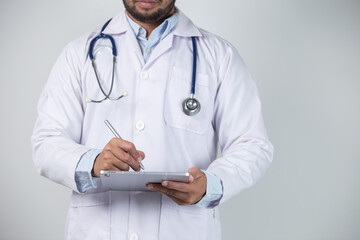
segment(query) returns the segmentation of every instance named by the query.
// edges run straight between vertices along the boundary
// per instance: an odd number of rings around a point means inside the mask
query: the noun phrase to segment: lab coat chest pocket
[[[190,73],[177,67],[173,67],[172,71],[168,80],[166,92],[166,96],[164,110],[164,117],[166,125],[170,127],[186,130],[198,134],[202,134],[206,132],[211,125],[211,117],[213,109],[213,99],[211,89],[211,76],[197,72],[196,78],[195,93],[195,98],[201,103],[201,110],[196,114],[192,116],[186,115],[183,111],[182,105],[184,100],[190,97],[192,79],[191,78],[191,71]]]
[[[103,192],[101,193],[81,194],[73,193],[71,199],[70,206],[67,218],[67,222],[66,239],[110,239],[109,204],[109,192]]]

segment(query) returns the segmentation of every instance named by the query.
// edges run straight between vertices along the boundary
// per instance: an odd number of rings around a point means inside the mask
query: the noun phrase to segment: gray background
[[[178,0],[177,4],[197,25],[226,39],[235,45],[247,64],[258,86],[263,104],[263,112],[270,137],[275,146],[274,162],[264,178],[253,188],[245,191],[220,207],[224,239],[360,239],[360,143],[359,139],[360,105],[360,1],[335,0],[229,0],[225,1],[205,0]],[[30,137],[36,116],[36,106],[41,90],[45,83],[52,65],[65,44],[86,32],[100,25],[123,8],[121,0],[76,0],[50,1],[0,0],[0,107],[1,111],[0,138],[1,155],[0,216],[0,239],[62,239],[63,235],[70,190],[39,176],[34,167],[31,156]]]

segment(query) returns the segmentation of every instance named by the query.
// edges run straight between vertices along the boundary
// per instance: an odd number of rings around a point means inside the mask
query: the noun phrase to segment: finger
[[[139,154],[141,158],[141,160],[137,159],[139,163],[141,161],[145,158],[145,153],[141,151],[138,151]]]
[[[113,165],[107,163],[103,164],[99,166],[97,167],[99,168],[93,169],[94,175],[96,177],[100,177],[100,172],[101,170],[108,171],[117,171],[122,170],[117,167]]]
[[[165,194],[167,196],[179,205],[188,205],[190,204],[186,202],[171,195],[161,192],[158,191],[157,192]],[[147,186],[145,186],[149,189],[153,187],[149,185],[155,185],[162,186],[159,184],[147,184]],[[155,188],[151,190],[156,191],[155,189]]]
[[[147,184],[146,187],[151,190],[154,191],[170,196],[171,196],[183,201],[188,202],[188,193],[181,192],[164,187],[160,184]]]
[[[128,164],[114,157],[114,160],[111,162],[113,166],[117,168],[122,171],[129,171],[130,167]]]
[[[145,154],[141,151],[137,151],[134,144],[125,140],[120,139],[120,141],[113,141],[117,144],[117,148],[122,150],[117,154],[124,154],[122,153],[123,151],[124,152],[130,155],[131,157],[130,159],[128,155],[121,155],[123,156],[118,158],[129,164],[130,167],[136,171],[140,171],[140,167],[137,163],[143,160],[145,156]]]
[[[133,170],[138,171],[140,170],[140,168],[139,164],[129,153],[125,152],[121,149],[119,148],[115,148],[117,149],[114,149],[112,153],[113,153],[117,160],[117,161],[125,163],[133,169]]]
[[[119,161],[117,157],[110,151],[106,151],[105,153],[106,157],[105,156],[106,160],[101,162],[99,167],[102,168],[99,170],[112,170],[117,171],[119,170],[124,171],[128,171],[129,169],[129,165],[121,161]]]
[[[143,159],[142,157],[137,150],[135,146],[132,142],[129,142],[125,140],[122,140],[120,147],[120,148],[124,150],[132,156],[135,160],[136,161],[141,161]]]
[[[112,165],[106,169],[100,169],[103,170],[114,171],[118,171],[121,170],[119,171],[123,170],[119,168],[114,165]]]
[[[180,192],[184,192],[186,193],[190,192],[191,189],[190,188],[189,183],[185,183],[172,181],[164,181],[160,184],[165,187],[169,189],[175,190]]]

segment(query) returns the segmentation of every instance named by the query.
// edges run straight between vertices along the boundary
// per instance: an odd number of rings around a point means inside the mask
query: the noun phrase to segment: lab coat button
[[[138,240],[139,239],[137,234],[131,234],[130,238],[128,239],[133,240]]]
[[[137,130],[142,131],[145,127],[145,125],[143,121],[138,121],[135,126]]]
[[[149,75],[147,71],[143,71],[141,72],[140,73],[140,79],[144,80],[148,79]]]

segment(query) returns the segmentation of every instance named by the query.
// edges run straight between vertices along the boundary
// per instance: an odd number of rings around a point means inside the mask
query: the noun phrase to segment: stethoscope
[[[115,67],[117,52],[115,42],[112,36],[102,33],[110,22],[111,20],[110,18],[104,25],[101,29],[101,31],[99,35],[92,39],[90,43],[89,50],[89,57],[92,63],[92,67],[93,67],[96,78],[98,84],[100,89],[104,96],[104,98],[100,100],[94,100],[88,97],[86,100],[87,103],[100,103],[108,99],[114,101],[118,100],[128,95],[126,91],[120,96],[115,98],[110,96],[112,92],[113,88],[114,80]],[[95,56],[94,58],[93,50],[96,43],[100,39],[106,39],[110,40],[112,47],[112,52],[113,58],[111,83],[110,88],[108,93],[105,92],[100,82],[98,73],[96,69]],[[192,83],[191,88],[190,97],[185,99],[182,103],[183,112],[187,115],[192,116],[198,113],[201,109],[201,105],[199,101],[194,97],[195,93],[196,76],[197,62],[197,50],[196,41],[195,37],[192,37],[193,55]]]

